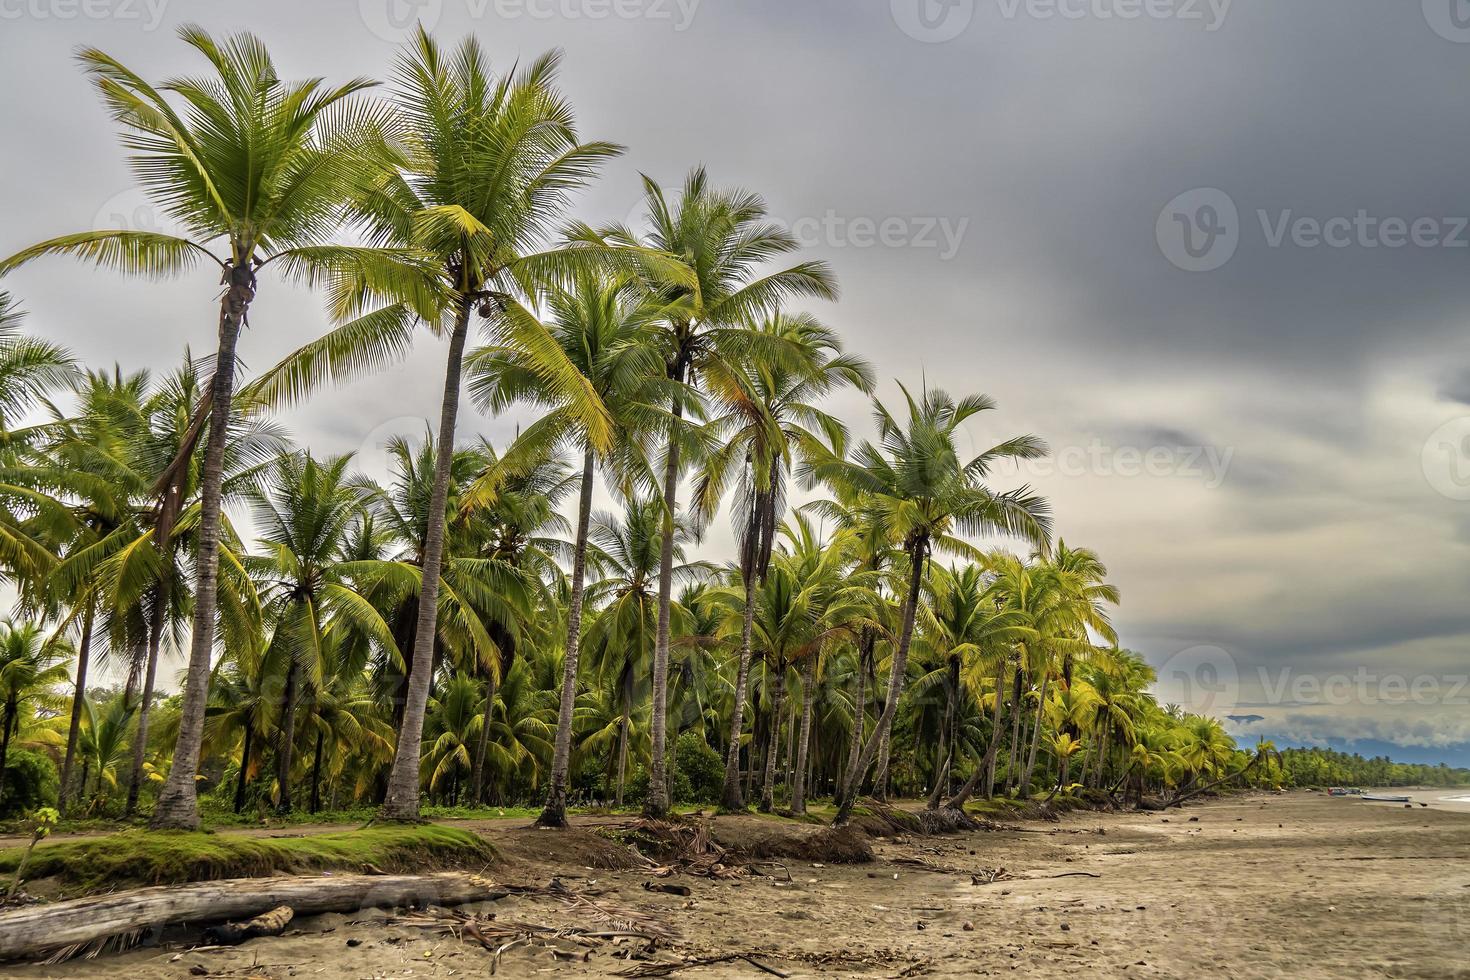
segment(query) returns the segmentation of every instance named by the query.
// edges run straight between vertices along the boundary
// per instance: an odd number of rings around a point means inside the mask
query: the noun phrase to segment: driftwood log
[[[344,875],[232,879],[145,888],[0,912],[0,960],[13,960],[180,924],[199,924],[252,917],[284,905],[300,915],[413,905],[456,905],[502,898],[509,892],[483,878],[468,874],[446,873],[415,876]]]

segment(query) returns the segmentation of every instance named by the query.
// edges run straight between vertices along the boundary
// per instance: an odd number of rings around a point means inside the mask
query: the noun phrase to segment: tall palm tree
[[[867,494],[884,535],[901,546],[907,561],[907,584],[899,633],[891,660],[886,701],[877,723],[856,762],[856,778],[850,778],[839,800],[835,822],[840,825],[848,819],[862,778],[888,736],[904,685],[926,561],[935,550],[974,557],[975,549],[956,535],[1011,534],[1044,546],[1049,537],[1050,523],[1046,502],[1023,488],[1003,493],[993,492],[981,482],[1001,460],[1036,458],[1046,452],[1043,443],[1031,436],[1014,437],[962,462],[956,444],[960,428],[972,415],[995,408],[989,396],[971,395],[957,401],[942,391],[928,388],[917,401],[903,388],[909,417],[902,424],[879,402],[874,403],[879,442],[864,441],[849,460],[833,457],[816,463],[812,473],[852,494]]]
[[[0,263],[0,275],[41,255],[68,254],[130,274],[155,278],[181,274],[206,261],[218,269],[224,289],[220,300],[213,379],[177,468],[186,465],[207,422],[195,574],[197,599],[179,735],[169,776],[153,814],[154,827],[197,828],[196,779],[214,642],[223,467],[235,382],[237,341],[255,297],[260,270],[273,264],[288,276],[310,282],[344,279],[399,293],[416,266],[409,252],[334,244],[331,239],[360,143],[382,120],[355,96],[372,83],[360,78],[330,89],[319,79],[284,83],[262,41],[247,33],[216,39],[196,26],[184,26],[179,37],[208,60],[212,75],[171,79],[155,85],[98,48],[83,49],[79,58],[120,127],[137,180],[162,211],[183,228],[185,237],[149,231],[99,230],[64,236],[33,245]]]
[[[846,429],[839,420],[817,407],[816,400],[849,383],[867,394],[873,387],[873,371],[864,359],[844,354],[837,334],[809,316],[775,314],[757,329],[762,341],[742,363],[720,358],[708,362],[704,380],[718,411],[707,427],[715,447],[706,454],[695,496],[697,517],[703,521],[714,513],[733,476],[737,490],[733,512],[739,552],[738,567],[746,595],[721,805],[734,811],[744,807],[739,778],[739,756],[750,661],[756,586],[766,575],[778,526],[782,521],[791,471],[795,464],[845,450]],[[824,436],[832,449],[820,444]]]
[[[545,299],[551,332],[569,361],[587,381],[619,428],[620,437],[601,454],[577,411],[543,383],[535,364],[516,348],[487,347],[471,354],[468,364],[471,394],[482,408],[493,413],[516,401],[529,402],[549,412],[536,424],[548,440],[567,441],[581,449],[582,459],[555,746],[547,798],[537,824],[549,827],[564,827],[583,618],[588,542],[595,471],[599,459],[621,484],[630,482],[629,471],[645,467],[641,437],[652,428],[655,404],[668,401],[660,395],[664,368],[653,343],[659,306],[650,300],[637,279],[584,269],[575,273],[566,287],[550,289]]]
[[[478,315],[505,345],[519,345],[536,366],[544,384],[578,407],[597,446],[608,443],[611,429],[599,401],[545,329],[520,302],[534,294],[536,283],[597,261],[603,250],[549,245],[552,227],[563,215],[571,193],[591,180],[603,162],[622,151],[612,143],[579,141],[571,109],[555,87],[559,55],[549,54],[496,78],[474,38],[466,39],[455,52],[445,52],[422,28],[396,64],[397,114],[381,155],[383,164],[357,198],[357,213],[369,241],[383,248],[408,250],[424,257],[424,274],[398,301],[366,313],[375,294],[369,281],[342,284],[337,310],[348,322],[280,364],[260,389],[274,399],[298,396],[318,380],[380,364],[406,351],[418,321],[449,340],[418,620],[415,624],[405,716],[381,814],[388,819],[417,819],[419,754],[429,689],[445,531],[445,512],[454,447],[465,347],[472,318]]]
[[[808,262],[760,275],[761,266],[799,248],[796,238],[767,218],[766,204],[759,196],[740,189],[713,188],[703,167],[690,172],[676,201],[671,204],[661,185],[645,176],[645,205],[650,228],[645,237],[627,228],[612,228],[609,238],[627,245],[640,244],[682,260],[693,274],[693,282],[654,281],[649,285],[668,308],[661,340],[667,378],[679,386],[696,386],[712,364],[740,362],[753,346],[753,334],[741,325],[759,322],[795,295],[834,299],[837,290],[830,269],[822,262]],[[663,818],[669,806],[665,751],[670,631],[674,558],[672,553],[683,434],[678,424],[692,403],[687,391],[672,400],[662,483],[665,523],[659,583],[659,618],[653,667],[652,754],[646,814]]]

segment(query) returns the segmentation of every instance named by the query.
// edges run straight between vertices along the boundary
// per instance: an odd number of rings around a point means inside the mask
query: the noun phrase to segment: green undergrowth
[[[418,872],[452,869],[479,870],[494,858],[494,850],[485,839],[469,831],[438,825],[380,825],[349,832],[285,838],[260,837],[204,832],[129,830],[110,835],[58,842],[36,849],[27,868],[28,880],[51,879],[71,897],[118,888],[206,880],[329,871],[360,872],[371,867],[386,872]],[[0,852],[0,876],[13,874],[24,850],[15,847]]]

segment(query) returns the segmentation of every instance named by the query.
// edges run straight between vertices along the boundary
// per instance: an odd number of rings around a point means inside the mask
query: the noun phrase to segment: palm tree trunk
[[[133,751],[126,808],[125,813],[130,817],[136,812],[142,781],[142,772],[147,744],[149,718],[163,631],[165,627],[167,607],[170,600],[170,583],[166,580],[160,583],[154,598],[154,607],[150,618],[147,662],[145,670],[144,687],[133,743]]]
[[[251,755],[252,743],[254,737],[253,712],[247,712],[245,717],[242,752],[241,760],[234,800],[234,813],[238,814],[242,812],[244,807]]]
[[[619,807],[623,806],[628,748],[628,736],[629,716],[626,709],[620,721],[617,757],[617,769],[615,805]]]
[[[319,812],[321,803],[320,783],[324,736],[322,730],[318,728],[316,736],[311,779],[312,786],[310,795],[309,812],[315,814]]]
[[[977,764],[970,777],[945,805],[950,808],[961,809],[974,793],[982,777],[985,782],[984,796],[988,799],[993,795],[994,768],[1003,727],[1005,659],[1001,657],[997,667],[995,700],[992,716],[992,729],[985,755]]]
[[[419,776],[422,735],[431,679],[437,623],[437,603],[444,545],[447,501],[460,394],[463,355],[471,310],[471,299],[461,296],[448,354],[433,481],[430,497],[412,665],[410,669],[408,697],[381,816],[388,820],[415,821],[419,819]]]
[[[850,734],[848,755],[840,777],[836,793],[839,798],[845,795],[856,770],[864,740],[867,704],[867,678],[871,668],[876,636],[870,627],[864,627],[860,637],[857,688],[854,703],[852,730]]]
[[[948,775],[951,769],[956,748],[953,736],[959,678],[959,657],[949,656],[947,663],[947,693],[946,706],[940,743],[936,759],[936,768],[933,786],[925,808],[936,811],[942,798],[947,792]]]
[[[492,675],[487,678],[486,686],[485,707],[472,770],[471,786],[472,790],[471,797],[473,805],[479,806],[483,800],[483,784],[484,768],[488,750],[490,729],[492,725],[496,686],[494,676]]]
[[[839,802],[833,825],[841,826],[847,822],[863,777],[882,743],[886,742],[906,679],[907,660],[914,629],[917,605],[922,584],[923,570],[927,555],[927,543],[921,539],[911,546],[909,555],[911,565],[909,587],[904,608],[900,639],[891,662],[886,700],[873,732],[865,744],[858,761],[855,778],[850,779],[846,790]]]
[[[76,683],[72,704],[67,743],[58,795],[58,810],[65,816],[67,806],[73,765],[79,737],[82,710],[85,697],[85,688],[90,657],[90,648],[94,617],[94,609],[89,599],[83,620],[83,627],[78,649]]]
[[[584,453],[582,481],[580,491],[570,599],[568,613],[568,628],[563,668],[557,729],[549,791],[543,810],[536,822],[539,827],[566,827],[567,786],[569,779],[570,753],[578,671],[586,563],[586,552],[593,492],[595,456],[590,446]]]
[[[1031,781],[1037,756],[1041,732],[1044,725],[1046,700],[1048,691],[1049,673],[1043,673],[1042,680],[1039,691],[1039,700],[1034,727],[1032,732],[1030,745],[1020,786],[1020,798],[1025,799],[1029,797]]]
[[[278,813],[289,813],[292,809],[290,790],[290,777],[295,731],[295,717],[298,699],[297,665],[293,659],[288,669],[283,697],[282,713],[277,754]]]
[[[225,451],[232,408],[237,339],[255,292],[255,277],[251,263],[247,259],[227,270],[228,289],[221,301],[218,347],[211,389],[210,423],[200,478],[201,492],[195,576],[195,601],[189,662],[182,700],[179,731],[169,775],[156,804],[151,823],[152,828],[195,830],[199,824],[196,783],[208,695],[211,656],[216,636],[218,557],[222,511],[221,502]]]
[[[872,789],[874,797],[880,801],[886,802],[888,785],[889,769],[891,758],[891,728],[882,735],[877,756],[877,762],[874,772]]]
[[[743,716],[747,692],[748,678],[752,655],[752,641],[755,593],[755,575],[753,569],[745,570],[745,605],[742,612],[741,649],[730,726],[730,739],[727,754],[725,778],[721,805],[728,810],[740,810],[744,808],[744,799],[741,791],[739,759],[743,732]]]
[[[785,676],[784,663],[777,662],[773,666],[771,724],[768,738],[763,779],[761,800],[758,809],[764,813],[770,813],[774,807],[774,782],[777,758],[780,747],[780,737],[784,704]]]
[[[680,449],[676,432],[671,432],[668,444],[663,487],[664,511],[660,562],[657,628],[652,681],[651,755],[649,771],[649,789],[643,810],[645,816],[655,819],[666,818],[669,807],[665,758],[665,746],[674,540]],[[682,417],[682,403],[676,399],[671,408],[675,426]],[[683,382],[683,370],[680,366],[672,380]]]
[[[1008,765],[1004,790],[1008,796],[1015,782],[1017,750],[1020,739],[1020,729],[1023,716],[1024,672],[1019,666],[1014,675],[1012,695],[1011,731],[1008,749]]]
[[[800,731],[798,738],[798,753],[795,768],[791,808],[794,813],[803,815],[806,811],[806,797],[808,762],[810,749],[815,680],[814,673],[816,654],[812,653],[805,658],[802,674],[802,701]]]

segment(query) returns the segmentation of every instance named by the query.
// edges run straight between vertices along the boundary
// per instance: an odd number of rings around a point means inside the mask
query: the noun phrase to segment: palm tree
[[[816,463],[812,472],[850,494],[868,494],[877,520],[890,541],[900,542],[907,561],[908,580],[899,635],[890,664],[887,697],[875,728],[857,759],[856,772],[839,798],[835,823],[846,823],[863,776],[888,736],[903,688],[926,561],[935,550],[973,556],[975,550],[954,534],[1015,534],[1041,545],[1047,541],[1050,527],[1047,504],[1024,488],[1004,493],[993,492],[981,482],[1001,460],[1036,458],[1045,452],[1044,444],[1030,435],[1011,438],[962,463],[956,445],[958,429],[971,416],[994,408],[994,401],[983,395],[967,396],[957,402],[941,390],[929,389],[917,401],[903,388],[908,410],[907,424],[900,424],[879,401],[874,403],[879,442],[864,441],[850,460],[834,457]]]
[[[354,635],[389,652],[397,650],[390,628],[374,605],[356,589],[348,574],[358,566],[344,559],[347,536],[366,504],[365,492],[348,479],[349,455],[318,461],[304,453],[281,456],[268,472],[265,485],[251,495],[264,555],[247,557],[244,565],[257,579],[273,630],[265,654],[267,671],[284,678],[280,699],[277,756],[278,811],[284,813],[292,810],[290,783],[297,711],[303,688],[315,691],[322,687],[331,647]]]
[[[47,694],[52,686],[65,681],[68,675],[68,665],[72,652],[68,643],[60,637],[47,637],[38,624],[0,621],[0,788],[2,788],[10,742],[17,732],[22,718],[22,709],[29,703]]]
[[[981,566],[969,565],[953,570],[932,565],[925,585],[931,601],[921,607],[920,643],[944,666],[945,714],[940,728],[934,782],[927,805],[930,810],[938,807],[959,750],[957,731],[962,672],[967,660],[977,677],[989,677],[997,663],[1003,664],[1012,646],[1033,634],[1020,612],[1005,607],[998,599],[1000,594]],[[989,762],[989,756],[978,764],[977,773]],[[996,743],[997,726],[992,732],[992,744]]]
[[[152,278],[182,274],[205,260],[219,269],[222,284],[213,380],[176,467],[186,466],[208,417],[198,530],[193,631],[179,735],[169,776],[153,814],[153,826],[188,829],[198,827],[195,785],[214,642],[223,467],[234,389],[237,337],[247,322],[261,268],[274,264],[288,276],[309,281],[345,279],[398,293],[415,266],[410,252],[344,246],[329,242],[362,138],[381,121],[353,97],[372,83],[360,78],[329,89],[318,79],[285,84],[261,40],[245,33],[218,40],[196,26],[184,26],[179,36],[208,61],[214,73],[208,78],[177,78],[153,85],[100,49],[86,48],[78,55],[116,121],[123,127],[135,175],[145,191],[188,237],[148,231],[100,230],[64,236],[33,245],[0,263],[0,274],[45,254],[70,254],[108,268]],[[223,254],[210,248],[219,240]]]
[[[424,257],[420,281],[402,288],[399,301],[363,314],[374,293],[371,281],[342,284],[337,311],[348,322],[278,365],[259,390],[276,399],[300,395],[317,380],[380,364],[406,350],[419,320],[449,341],[429,523],[422,567],[424,575],[410,662],[407,705],[381,815],[388,819],[417,819],[419,754],[429,689],[440,573],[444,555],[445,513],[453,455],[465,346],[472,317],[478,314],[506,345],[518,345],[536,366],[543,382],[580,410],[584,424],[598,447],[609,442],[610,426],[597,399],[545,329],[516,298],[531,296],[538,281],[596,262],[605,250],[571,247],[543,249],[572,192],[587,183],[620,148],[607,142],[579,142],[571,110],[554,86],[559,57],[552,53],[497,79],[473,37],[448,56],[422,28],[397,64],[397,139],[384,143],[381,166],[358,196],[357,212],[370,243]]]
[[[542,383],[536,364],[520,350],[491,347],[474,352],[468,362],[470,392],[482,409],[495,413],[518,400],[549,410],[536,426],[548,441],[569,441],[581,449],[582,463],[555,745],[547,799],[537,822],[539,826],[564,827],[583,616],[588,542],[595,471],[599,457],[621,483],[628,483],[628,471],[644,468],[641,435],[650,429],[655,404],[668,399],[660,396],[663,366],[653,342],[658,309],[632,277],[606,275],[597,269],[574,272],[568,287],[551,289],[546,298],[550,330],[569,362],[587,381],[619,428],[620,438],[601,454],[574,405],[568,404]]]
[[[4,438],[4,449],[12,451],[34,433],[33,429],[15,430],[15,426],[49,391],[65,387],[74,380],[77,368],[74,357],[66,348],[52,342],[22,334],[19,329],[25,315],[8,291],[0,290],[0,433]]]
[[[834,299],[837,289],[825,263],[807,262],[759,276],[759,266],[798,249],[797,239],[767,219],[766,203],[758,196],[739,189],[722,190],[712,187],[703,168],[695,168],[687,178],[677,201],[671,206],[661,185],[645,176],[645,203],[651,228],[644,240],[627,228],[612,229],[608,237],[628,245],[639,243],[682,260],[693,274],[693,282],[655,281],[650,287],[668,307],[661,340],[667,378],[679,386],[696,386],[712,364],[739,362],[752,347],[753,335],[741,327],[773,314],[788,297],[802,295]],[[646,815],[661,819],[669,806],[665,751],[674,541],[682,436],[679,424],[691,401],[691,392],[672,398],[662,484],[665,521],[659,583],[658,622],[653,668],[652,753]]]
[[[598,579],[587,589],[587,601],[598,610],[582,641],[591,673],[614,694],[619,716],[615,762],[617,777],[617,803],[621,803],[633,713],[643,679],[650,676],[658,617],[655,583],[662,563],[664,524],[661,501],[630,499],[621,517],[606,513],[593,514],[589,533]],[[683,521],[675,525],[676,540],[671,550],[678,563],[672,570],[676,576],[691,581],[709,570],[700,563],[684,563],[684,546],[689,534]],[[670,609],[681,626],[688,614],[676,603]]]
[[[777,314],[759,328],[762,340],[745,364],[723,359],[711,360],[705,369],[705,383],[720,412],[706,426],[716,447],[706,455],[696,493],[696,515],[706,521],[718,506],[733,475],[736,481],[736,502],[733,509],[739,554],[738,567],[745,593],[738,665],[721,805],[733,811],[744,807],[739,778],[739,756],[749,668],[757,581],[764,582],[783,509],[793,463],[843,451],[847,431],[839,420],[818,408],[815,400],[848,383],[868,394],[873,386],[872,368],[862,359],[843,354],[837,334],[810,317]],[[827,438],[832,448],[822,447],[814,428]],[[761,356],[774,350],[778,357]]]

